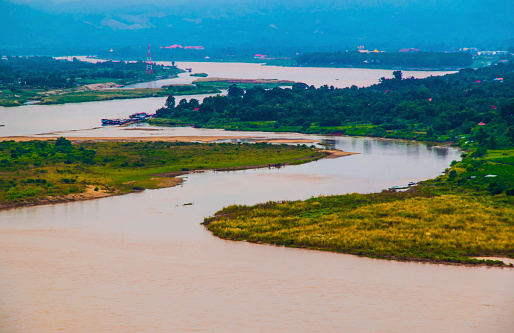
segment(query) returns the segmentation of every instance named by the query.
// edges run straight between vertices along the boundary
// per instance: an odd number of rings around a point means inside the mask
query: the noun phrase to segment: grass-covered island
[[[149,88],[127,89],[88,89],[83,87],[40,95],[41,99],[37,101],[37,104],[54,104],[75,103],[107,100],[120,99],[128,99],[154,97],[163,97],[172,95],[176,96],[202,94],[212,94],[221,93],[216,87],[200,87],[193,85],[168,85],[161,88]]]
[[[88,199],[105,196],[122,194],[149,188],[158,188],[176,185],[181,180],[173,176],[196,170],[228,170],[304,163],[326,157],[329,153],[304,146],[274,145],[265,143],[247,144],[176,142],[153,141],[143,142],[106,142],[86,141],[74,143],[64,138],[53,140],[36,140],[24,142],[0,141],[0,209],[19,206]]]
[[[250,207],[230,206],[205,220],[206,227],[220,238],[341,252],[377,258],[445,263],[503,265],[501,260],[479,260],[474,257],[514,257],[514,102],[512,93],[514,85],[514,63],[500,64],[489,67],[477,69],[464,69],[455,74],[423,79],[404,79],[400,71],[395,71],[392,79],[382,78],[379,84],[368,87],[339,89],[325,86],[317,88],[298,83],[290,89],[275,88],[270,90],[255,88],[243,90],[232,87],[228,95],[208,98],[193,109],[184,104],[162,109],[157,114],[172,122],[241,130],[294,131],[309,133],[339,134],[443,142],[460,147],[463,151],[463,160],[453,163],[445,175],[422,183],[404,193],[388,192],[369,194],[353,194],[313,198],[305,201],[287,202],[271,202]]]
[[[514,257],[514,150],[504,151],[491,151],[484,156],[479,156],[481,152],[471,154],[453,166],[450,172],[436,179],[427,181],[406,192],[387,192],[368,194],[352,194],[317,197],[304,201],[282,202],[270,202],[253,206],[228,206],[203,222],[214,235],[226,239],[339,252],[376,258],[447,263],[503,265],[501,260],[478,260],[473,257]]]
[[[277,87],[289,87],[293,86],[296,82],[288,80],[268,79],[248,79],[226,78],[213,77],[211,78],[203,77],[193,81],[193,84],[199,87],[223,89],[227,89],[233,86],[237,85],[237,88],[242,89],[248,89],[256,87],[263,89],[271,89]]]

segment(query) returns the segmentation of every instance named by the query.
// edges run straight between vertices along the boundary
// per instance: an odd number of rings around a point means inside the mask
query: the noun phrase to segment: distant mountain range
[[[443,50],[452,47],[506,47],[514,45],[514,1],[510,0],[434,0],[430,1],[410,0],[313,1],[309,0],[287,2],[262,0],[180,1],[147,1],[143,4],[138,0],[110,1],[101,6],[99,1],[29,1],[27,5],[0,0],[0,54],[11,53],[58,54],[99,50],[129,46],[143,46],[149,43],[156,47],[175,44],[186,45],[199,45],[211,48],[282,49],[288,52],[319,51],[331,51],[353,49],[360,45],[373,49],[397,50],[401,48],[418,48],[426,50]]]

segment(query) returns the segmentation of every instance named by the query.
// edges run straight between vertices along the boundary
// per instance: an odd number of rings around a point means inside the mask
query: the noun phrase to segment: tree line
[[[330,67],[346,67],[350,66],[361,67],[392,67],[415,68],[461,68],[470,66],[473,62],[472,54],[460,52],[451,53],[437,52],[410,52],[406,53],[398,52],[379,52],[363,53],[356,51],[348,52],[326,52],[308,53],[298,56],[297,61],[297,66]]]
[[[202,103],[196,100],[187,101],[183,100],[176,105],[173,97],[156,113],[159,117],[172,119],[179,123],[195,124],[195,126],[284,131],[298,131],[306,133],[332,133],[355,134],[352,130],[360,128],[360,135],[436,141],[453,141],[460,140],[471,141],[490,148],[510,147],[514,145],[514,63],[501,64],[479,69],[462,69],[458,73],[421,79],[403,78],[402,71],[395,71],[392,78],[381,78],[378,84],[363,88],[353,87],[341,89],[325,86],[317,88],[299,82],[291,88],[276,88],[268,90],[258,87],[245,90],[231,85],[227,96],[217,96],[205,98]]]
[[[131,79],[145,75],[146,69],[146,62],[139,61],[135,62],[115,61],[111,61],[92,63],[81,61],[75,58],[71,61],[63,60],[57,60],[51,57],[6,57],[7,60],[0,60],[0,85],[11,87],[15,87],[20,86],[34,88],[70,88],[76,86],[77,79],[88,79],[93,80],[105,78],[112,79]],[[166,72],[162,65],[153,65],[153,72],[158,75]]]

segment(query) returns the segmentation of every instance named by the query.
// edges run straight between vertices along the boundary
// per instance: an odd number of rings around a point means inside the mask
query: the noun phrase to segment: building
[[[405,53],[420,52],[421,52],[421,50],[417,48],[403,48],[405,49],[401,49],[397,52]]]

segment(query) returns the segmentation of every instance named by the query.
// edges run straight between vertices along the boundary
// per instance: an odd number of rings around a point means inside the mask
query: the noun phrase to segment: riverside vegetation
[[[453,162],[445,175],[424,182],[404,193],[353,194],[312,198],[306,201],[274,202],[253,206],[230,206],[204,221],[208,229],[220,238],[332,251],[388,259],[427,261],[445,263],[505,265],[501,260],[478,260],[473,257],[514,257],[514,103],[512,99],[514,88],[514,64],[497,65],[477,70],[467,69],[455,74],[418,80],[403,78],[398,70],[392,79],[382,79],[380,84],[365,88],[336,89],[327,87],[316,88],[298,84],[291,89],[273,89],[269,91],[253,89],[242,92],[233,87],[233,92],[223,99],[216,97],[208,99],[194,112],[188,112],[180,105],[168,112],[168,118],[204,126],[216,126],[224,121],[225,127],[235,129],[300,131],[307,133],[334,133],[445,142],[460,146],[464,151],[462,160]]]
[[[284,89],[278,87],[268,90],[258,87],[245,90],[233,84],[229,89],[228,95],[205,98],[201,104],[196,101],[169,104],[158,111],[157,115],[174,123],[193,124],[198,127],[219,128],[234,130],[297,132],[316,134],[341,134],[456,143],[464,147],[467,142],[479,140],[485,142],[493,149],[508,146],[514,139],[514,100],[514,63],[501,64],[479,69],[464,69],[454,74],[423,79],[403,78],[402,71],[394,71],[394,78],[382,78],[379,84],[364,88],[353,87],[342,89],[325,86],[318,88],[299,83]]]
[[[400,52],[365,52],[352,51],[348,52],[327,52],[309,53],[303,54],[297,57],[297,66],[327,67],[348,67],[371,68],[399,68],[422,69],[437,69],[460,68],[471,66],[473,63],[473,58],[470,53],[458,52],[453,53],[435,52],[408,52],[404,53]]]
[[[504,151],[489,151],[485,156],[480,156],[481,152],[476,152],[455,163],[448,174],[425,182],[406,192],[387,192],[368,194],[352,194],[318,197],[303,201],[283,202],[270,202],[254,206],[229,206],[220,211],[213,217],[205,219],[204,223],[213,234],[224,239],[248,241],[332,251],[385,259],[427,261],[445,263],[503,265],[502,260],[479,260],[472,257],[514,257],[514,150]],[[496,177],[485,177],[493,172]]]
[[[133,83],[173,77],[184,71],[174,66],[153,65],[154,73],[146,73],[146,62],[136,61],[137,62],[111,61],[94,63],[84,62],[75,58],[71,61],[54,59],[49,57],[8,57],[0,62],[0,106],[19,106],[29,102],[37,104],[57,104],[122,99],[187,95],[221,93],[220,89],[226,89],[235,82],[245,88],[259,87],[264,88],[272,88],[280,86],[292,86],[295,82],[283,80],[273,80],[259,79],[255,80],[212,78],[205,78],[205,73],[191,74],[200,77],[193,85],[171,85],[160,88],[115,89],[122,86]]]
[[[183,95],[206,94],[220,93],[220,90],[214,87],[201,87],[193,85],[170,85],[159,88],[122,89],[105,89],[85,91],[68,91],[61,94],[49,95],[44,97],[36,104],[54,104],[75,103],[118,99],[127,99],[153,97],[162,97],[172,95],[178,96]]]
[[[302,146],[274,145],[264,143],[250,144],[211,143],[207,144],[175,142],[84,142],[73,144],[63,137],[56,140],[20,142],[8,141],[0,142],[0,208],[64,200],[71,194],[77,194],[92,190],[106,194],[121,194],[149,188],[169,186],[170,177],[193,170],[222,169],[232,169],[262,166],[304,163],[324,157],[329,153]]]
[[[0,106],[18,106],[30,101],[43,104],[49,104],[93,101],[109,99],[151,97],[163,96],[171,94],[190,94],[220,92],[211,88],[206,89],[192,86],[188,89],[135,89],[131,90],[111,89],[99,89],[93,85],[121,86],[137,82],[151,81],[161,78],[175,77],[183,71],[174,66],[167,66],[157,65],[153,66],[154,73],[146,73],[146,62],[138,61],[134,62],[110,61],[94,63],[84,62],[74,58],[73,61],[59,60],[49,57],[8,57],[0,61]]]

